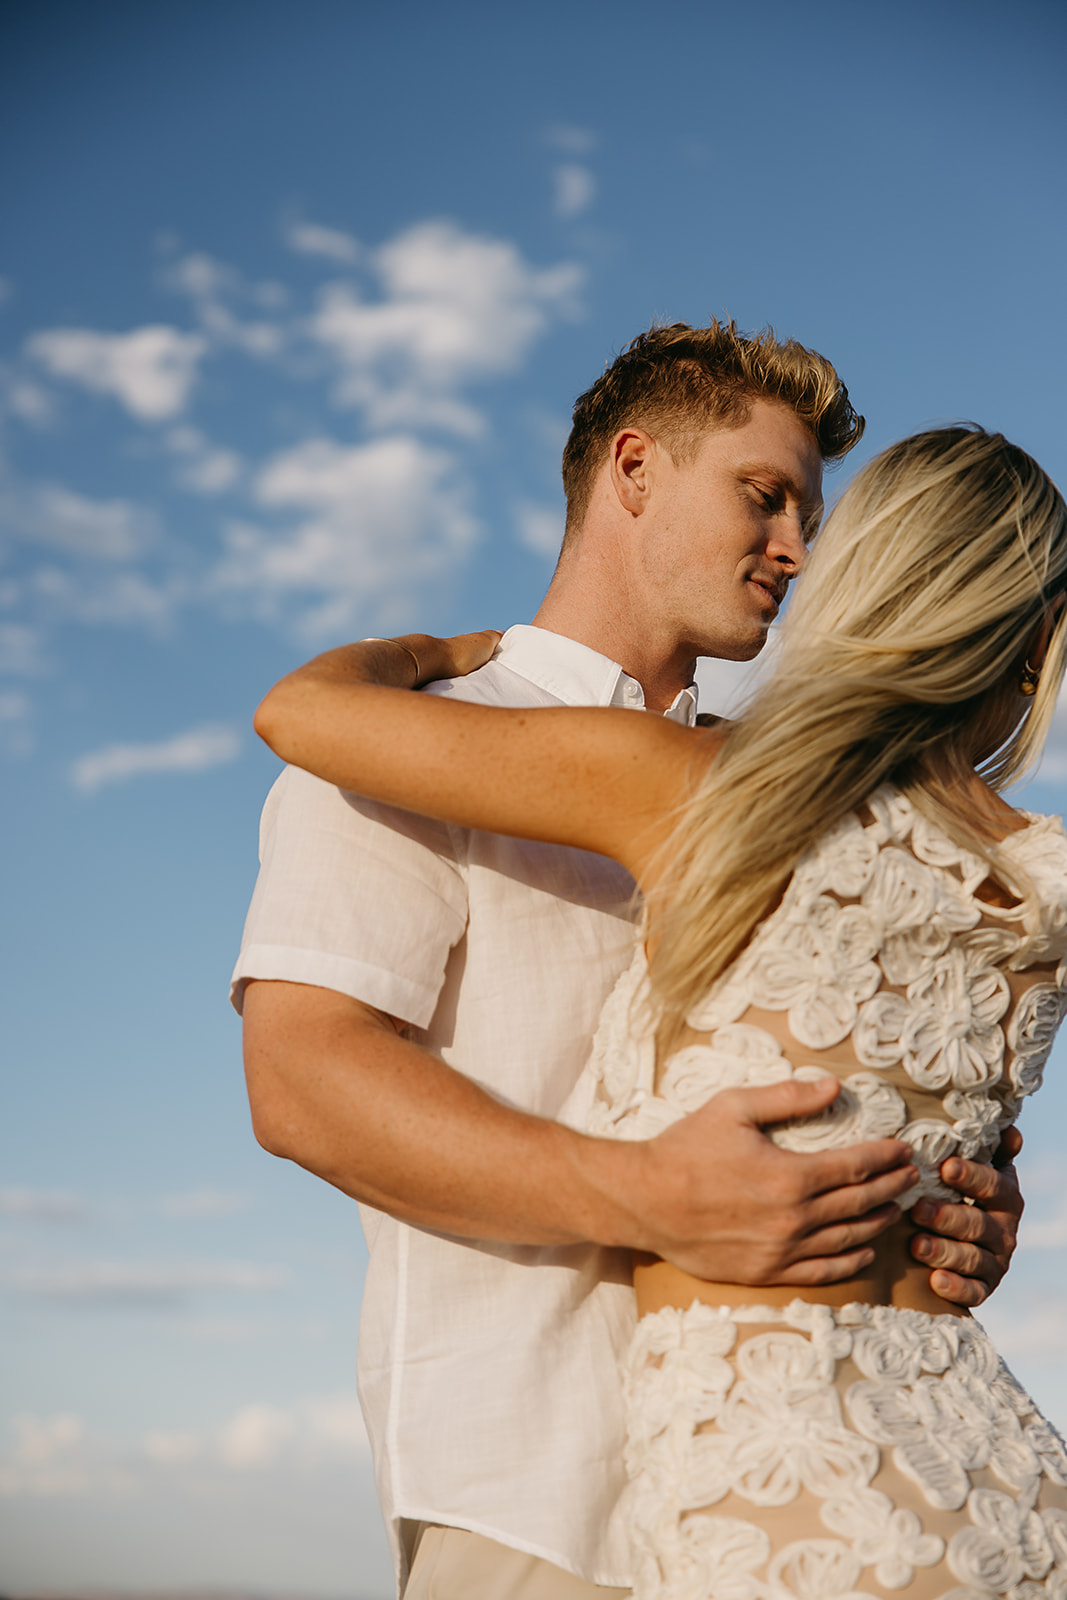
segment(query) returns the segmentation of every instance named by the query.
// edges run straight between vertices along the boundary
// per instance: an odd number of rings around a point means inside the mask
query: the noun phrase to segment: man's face
[[[739,427],[715,429],[705,436],[692,460],[675,464],[660,447],[654,497],[655,513],[642,554],[645,596],[653,597],[659,620],[690,653],[746,661],[758,654],[785,595],[789,581],[798,573],[822,510],[822,462],[814,436],[787,405],[760,398],[752,403],[748,421]]]

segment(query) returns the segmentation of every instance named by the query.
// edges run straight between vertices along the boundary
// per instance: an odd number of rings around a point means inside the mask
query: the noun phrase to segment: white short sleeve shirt
[[[603,1001],[632,953],[633,883],[620,866],[598,855],[443,825],[346,794],[297,769],[286,769],[267,798],[261,826],[261,867],[232,984],[237,1009],[248,978],[294,981],[338,990],[409,1022],[413,1037],[507,1103],[542,1116],[556,1117],[584,1063]],[[625,1542],[611,1516],[623,1486],[623,1430],[617,1364],[635,1322],[626,1254],[584,1245],[562,1249],[473,1242],[411,1227],[368,1207],[360,1207],[370,1258],[361,1311],[358,1376],[381,1500],[403,1585],[402,1519],[463,1527],[557,1564],[594,1583],[629,1585]],[[467,678],[433,686],[430,691],[503,706],[616,704],[643,708],[641,687],[608,658],[546,630],[522,626],[508,630],[493,661]],[[696,712],[692,688],[667,713],[689,723]]]

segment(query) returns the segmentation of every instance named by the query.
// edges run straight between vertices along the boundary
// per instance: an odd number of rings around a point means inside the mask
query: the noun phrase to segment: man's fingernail
[[[913,1208],[912,1214],[915,1221],[924,1224],[932,1223],[936,1209],[929,1200],[924,1198],[917,1202]]]
[[[921,1259],[929,1259],[933,1252],[933,1242],[923,1236],[919,1236],[914,1239],[912,1247],[914,1254]]]
[[[957,1183],[963,1176],[963,1168],[961,1163],[956,1159],[951,1159],[944,1164],[942,1171],[942,1175],[945,1181],[950,1184]]]

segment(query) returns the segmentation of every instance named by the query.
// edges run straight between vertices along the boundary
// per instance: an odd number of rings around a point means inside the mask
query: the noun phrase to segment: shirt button
[[[624,688],[624,695],[628,700],[635,701],[641,699],[641,689],[635,682],[628,682]]]

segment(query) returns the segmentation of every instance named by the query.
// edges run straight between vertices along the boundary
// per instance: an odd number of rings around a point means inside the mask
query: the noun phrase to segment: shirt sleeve
[[[240,1012],[245,984],[251,979],[285,980],[337,990],[422,1029],[431,1021],[450,952],[465,932],[467,916],[466,877],[455,852],[453,831],[443,824],[371,802],[337,789],[296,768],[287,768],[268,795],[260,827],[260,870],[231,984],[231,1003]]]

